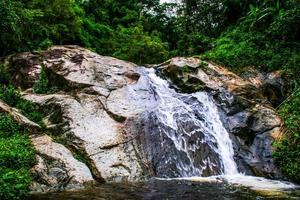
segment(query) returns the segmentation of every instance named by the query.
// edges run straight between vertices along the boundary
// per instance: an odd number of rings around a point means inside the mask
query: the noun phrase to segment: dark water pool
[[[179,199],[188,200],[216,200],[231,199],[236,200],[269,199],[300,199],[300,191],[295,189],[276,191],[254,191],[246,187],[236,186],[222,182],[218,183],[214,182],[213,183],[205,182],[196,182],[184,180],[163,180],[153,179],[147,182],[136,184],[104,184],[89,189],[78,191],[56,193],[40,194],[34,194],[28,198],[31,200],[136,200],[140,199],[149,200],[181,200]]]

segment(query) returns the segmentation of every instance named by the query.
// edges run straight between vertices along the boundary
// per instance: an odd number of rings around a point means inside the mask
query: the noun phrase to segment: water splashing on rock
[[[161,78],[156,74],[154,69],[146,69],[142,68],[140,72],[142,75],[138,83],[129,87],[131,95],[137,97],[134,101],[142,107],[151,104],[142,115],[138,117],[140,127],[138,133],[141,133],[140,140],[144,147],[144,152],[153,165],[156,175],[160,177],[178,177],[207,176],[225,174],[238,174],[237,166],[233,158],[234,153],[231,140],[219,117],[218,109],[210,95],[205,92],[199,92],[191,94],[178,93],[170,87],[168,81]]]

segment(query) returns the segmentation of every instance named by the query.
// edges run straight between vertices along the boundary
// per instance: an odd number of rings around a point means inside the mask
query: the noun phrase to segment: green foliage
[[[180,38],[177,42],[177,48],[175,51],[176,53],[174,54],[183,56],[185,55],[188,55],[201,54],[211,49],[212,48],[212,44],[214,39],[203,34],[196,33],[194,34],[186,34]]]
[[[4,66],[0,64],[0,85],[8,85],[10,81],[10,77],[9,75],[4,68]]]
[[[151,64],[164,61],[168,57],[168,53],[166,49],[166,44],[162,43],[159,37],[153,34],[148,36],[147,33],[143,32],[142,28],[140,27],[126,28],[120,27],[118,31],[116,48],[117,50],[113,55],[121,59],[130,60],[139,64],[146,63]]]
[[[26,117],[35,122],[39,124],[43,127],[44,127],[44,125],[42,121],[43,117],[43,115],[39,112],[39,108],[37,104],[31,102],[21,98],[21,95],[19,91],[12,86],[10,85],[8,86],[4,85],[0,85],[0,99],[5,102],[10,106],[18,108]]]
[[[6,200],[17,199],[21,199],[27,196],[29,190],[29,186],[31,182],[30,169],[33,165],[35,161],[34,157],[35,153],[33,149],[27,136],[20,132],[22,129],[15,123],[11,117],[7,115],[1,114],[0,117],[0,199]]]
[[[0,141],[0,166],[4,168],[17,169],[21,166],[25,168],[28,168],[34,164],[34,159],[32,159],[34,156],[34,152],[31,148],[31,145],[29,140],[27,136],[21,135],[17,132],[15,132],[14,136],[7,138],[1,138]]]
[[[22,99],[21,98],[16,107],[20,110],[21,110],[22,114],[24,114],[26,117],[34,122],[38,123],[43,129],[44,125],[43,121],[43,116],[39,110],[39,106],[36,104],[32,102]]]
[[[154,34],[155,31],[144,31],[142,23],[146,23],[147,19],[142,13],[146,12],[145,7],[148,6],[158,4],[158,1],[152,0],[145,0],[141,2],[137,0],[113,0],[78,1],[70,0],[30,0],[26,1],[22,0],[0,0],[0,26],[3,31],[0,37],[0,56],[15,52],[44,49],[54,44],[78,44],[96,51],[101,54],[108,55],[112,55],[132,61],[148,63],[160,62],[168,56],[167,45],[161,41],[160,37]],[[45,93],[46,82],[40,83],[36,90],[39,93]],[[134,43],[137,47],[133,48]]]
[[[29,186],[31,182],[30,170],[21,168],[19,170],[15,170],[7,169],[0,168],[0,198],[3,200],[12,200],[23,199],[28,195],[29,191]]]
[[[0,114],[0,138],[4,138],[12,136],[18,132],[19,132],[18,126],[17,125],[13,120],[12,118],[6,115]]]
[[[53,43],[58,44],[71,42],[73,43],[80,31],[81,22],[80,17],[80,11],[76,6],[75,1],[71,0],[46,0],[48,1],[40,0],[32,0],[28,1],[20,0],[0,0],[0,25],[2,32],[0,36],[0,44],[1,48],[0,52],[0,56],[15,52],[46,48]]]
[[[11,106],[16,107],[21,98],[21,96],[20,92],[16,90],[13,86],[0,85],[0,99],[5,102]]]
[[[40,94],[46,94],[48,93],[50,88],[49,87],[49,82],[47,74],[44,68],[45,67],[42,67],[39,77],[39,78],[33,87],[34,92]]]
[[[287,127],[287,132],[283,139],[275,143],[275,147],[278,148],[274,154],[276,161],[283,172],[286,175],[292,180],[297,181],[295,182],[300,182],[300,90],[298,90],[280,107],[279,112],[284,120],[286,129]]]
[[[295,66],[295,59],[299,59],[300,45],[300,40],[295,36],[300,35],[299,28],[295,28],[295,24],[300,24],[300,6],[299,2],[293,1],[288,1],[281,5],[278,0],[274,4],[270,1],[260,6],[250,6],[250,10],[246,17],[242,18],[238,26],[234,26],[224,33],[216,41],[214,45],[215,47],[212,51],[208,52],[205,57],[230,67],[237,68],[248,66],[250,65],[259,67],[265,70],[274,70],[283,68],[296,70],[300,66]],[[285,28],[285,32],[280,28],[283,24]]]

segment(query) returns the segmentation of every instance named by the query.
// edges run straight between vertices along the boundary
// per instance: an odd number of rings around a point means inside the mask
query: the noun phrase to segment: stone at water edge
[[[30,190],[37,192],[44,192],[57,191],[63,189],[75,189],[82,188],[86,186],[91,185],[95,183],[94,179],[88,167],[84,163],[80,162],[74,158],[70,150],[60,144],[53,142],[51,138],[46,135],[34,137],[31,138],[32,143],[38,154],[37,159],[37,163],[31,170],[33,175],[34,181],[31,186]]]

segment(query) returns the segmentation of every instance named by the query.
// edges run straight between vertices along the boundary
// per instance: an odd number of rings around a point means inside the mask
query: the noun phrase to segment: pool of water
[[[276,181],[272,181],[260,178],[252,177],[218,177],[202,178],[192,177],[194,178],[170,179],[152,179],[144,183],[126,184],[104,184],[83,190],[65,192],[41,194],[33,194],[28,198],[31,200],[136,200],[140,199],[149,200],[168,200],[173,199],[194,200],[211,200],[234,199],[240,200],[255,199],[300,199],[300,192],[299,187],[289,183]]]

